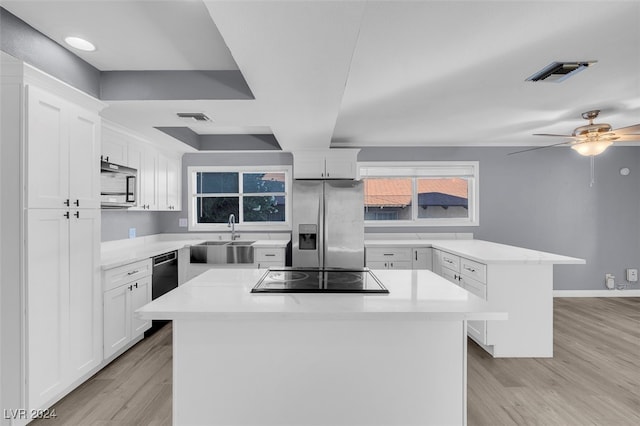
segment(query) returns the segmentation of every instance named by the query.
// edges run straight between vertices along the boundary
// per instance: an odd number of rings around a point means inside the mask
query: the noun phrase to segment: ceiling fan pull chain
[[[590,156],[590,174],[591,178],[590,183],[590,187],[594,187],[593,186],[595,182],[595,156]]]

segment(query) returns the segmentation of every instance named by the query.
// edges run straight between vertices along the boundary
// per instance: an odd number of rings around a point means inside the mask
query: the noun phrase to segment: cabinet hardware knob
[[[266,255],[265,253],[265,257],[275,257],[275,254],[271,254],[267,253]]]
[[[69,217],[69,212],[66,212],[62,215],[66,218],[69,219],[70,215]]]
[[[64,205],[69,206],[70,206],[70,201],[71,200],[67,199],[63,202]]]
[[[75,206],[79,207],[79,199],[76,199],[74,203]]]
[[[132,291],[133,287],[134,286],[130,285],[128,287],[129,291]]]
[[[138,288],[138,284],[137,281],[134,285],[135,288]]]
[[[127,273],[127,275],[131,275],[135,274],[139,272],[139,270],[133,270],[135,271],[131,271]]]
[[[106,157],[105,161],[109,162],[109,156],[106,156]]]
[[[81,217],[79,215],[79,211],[76,211],[74,214],[75,217],[77,218]]]

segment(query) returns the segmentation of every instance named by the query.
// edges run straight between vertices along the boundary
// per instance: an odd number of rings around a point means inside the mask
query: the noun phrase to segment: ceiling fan
[[[610,124],[604,123],[593,123],[598,116],[601,110],[592,110],[582,113],[582,118],[589,121],[589,124],[577,127],[570,135],[552,134],[534,134],[534,136],[544,136],[569,139],[555,144],[527,149],[510,153],[509,155],[561,145],[568,145],[581,155],[593,157],[602,153],[614,142],[640,142],[640,124],[614,129]]]

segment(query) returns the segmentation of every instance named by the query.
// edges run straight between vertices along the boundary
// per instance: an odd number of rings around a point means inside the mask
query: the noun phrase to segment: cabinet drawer
[[[468,276],[483,283],[486,283],[486,265],[470,260],[461,257],[460,262],[460,271],[462,275]]]
[[[443,251],[438,251],[438,259],[440,266],[459,272],[460,270],[460,257]]]
[[[463,276],[461,281],[461,285],[467,290],[477,296],[485,300],[486,300],[486,286],[485,284],[471,278]]]
[[[152,266],[151,259],[146,259],[144,260],[103,271],[104,276],[103,283],[103,291],[107,291],[118,287],[124,284],[152,274]]]
[[[256,249],[255,253],[255,257],[257,262],[284,262],[284,249]]]
[[[377,247],[373,248],[366,248],[366,255],[367,261],[401,261],[412,262],[412,248],[408,247],[387,247],[389,248],[381,247]]]

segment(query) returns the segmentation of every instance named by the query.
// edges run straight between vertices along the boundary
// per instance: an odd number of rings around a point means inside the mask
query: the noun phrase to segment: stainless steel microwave
[[[105,161],[101,161],[101,208],[127,208],[136,206],[137,201],[137,183],[137,170],[132,168]]]

